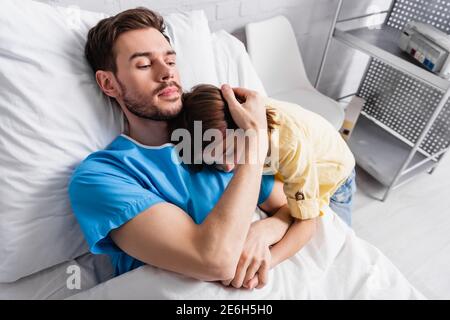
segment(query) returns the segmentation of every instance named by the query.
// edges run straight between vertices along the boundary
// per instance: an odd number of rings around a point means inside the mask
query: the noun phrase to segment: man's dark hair
[[[120,35],[128,31],[150,28],[154,28],[161,32],[170,43],[169,38],[164,34],[165,28],[163,17],[155,12],[143,7],[136,8],[124,11],[116,15],[102,20],[94,27],[89,31],[85,48],[85,55],[94,73],[99,70],[111,71],[115,74],[117,73],[116,54],[114,47],[116,41]]]

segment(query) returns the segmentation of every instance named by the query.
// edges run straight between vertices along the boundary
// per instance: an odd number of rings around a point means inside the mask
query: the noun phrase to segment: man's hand
[[[258,130],[267,130],[267,120],[263,97],[255,91],[242,88],[237,88],[231,89],[230,85],[222,85],[222,93],[228,105],[232,117],[238,127],[247,130],[251,129]],[[244,102],[241,104],[237,99]]]
[[[268,235],[267,231],[263,226],[262,221],[257,221],[252,224],[248,233],[244,247],[239,260],[234,278],[221,283],[227,286],[231,285],[236,288],[240,288],[243,286],[249,289],[252,289],[256,287],[261,288],[268,282],[268,274],[271,264],[270,244],[267,235]]]
[[[222,85],[222,93],[228,105],[232,117],[238,127],[244,130],[245,137],[249,138],[250,144],[245,143],[245,148],[244,158],[239,159],[238,164],[246,163],[255,164],[263,164],[267,155],[268,147],[268,141],[267,122],[266,109],[264,105],[264,100],[262,96],[256,92],[242,88],[237,88],[231,89],[230,85]],[[242,105],[239,101],[243,101]]]

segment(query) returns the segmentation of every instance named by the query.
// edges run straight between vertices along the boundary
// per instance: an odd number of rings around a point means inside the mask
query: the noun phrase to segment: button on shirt
[[[184,210],[197,224],[201,224],[218,201],[234,174],[227,173],[211,168],[206,168],[199,172],[194,172],[180,162],[174,144],[168,144],[158,147],[151,147],[142,145],[125,135],[120,135],[104,150],[93,153],[82,162],[75,171],[69,184],[69,194],[73,211],[81,227],[92,253],[110,255],[117,275],[121,274],[144,264],[129,256],[115,245],[109,235],[110,231],[119,227],[142,212],[154,205],[161,202],[167,202],[175,205]],[[263,203],[271,192],[274,180],[273,176],[265,175],[262,180],[258,204]]]

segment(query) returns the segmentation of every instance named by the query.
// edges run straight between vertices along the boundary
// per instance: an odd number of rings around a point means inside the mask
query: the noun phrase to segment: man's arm
[[[259,156],[267,154],[267,141],[253,150],[251,144],[245,154],[249,156],[250,149],[257,152],[261,161],[255,164],[246,163],[237,165],[233,177],[219,201],[201,225],[196,225],[184,211],[173,205],[166,203],[161,203],[153,206],[119,228],[111,232],[112,239],[123,251],[145,263],[200,279],[209,281],[229,279],[233,276],[240,256],[257,202],[261,182],[262,168],[264,157]],[[229,87],[223,90],[224,97],[227,101],[234,120],[242,129],[264,130],[267,126],[265,112],[261,97],[254,92],[241,89],[235,91],[247,102],[240,106]],[[258,140],[250,143],[260,143],[261,135]]]
[[[269,250],[270,263],[266,263],[260,267],[256,266],[251,271],[250,267],[245,273],[245,277],[241,275],[239,278],[231,280],[231,283],[237,288],[243,286],[249,289],[264,287],[268,280],[268,269],[274,268],[277,265],[297,253],[303,247],[304,247],[313,236],[316,230],[317,224],[317,218],[305,220],[293,219],[294,221],[283,238]],[[279,210],[287,209],[289,211],[287,204]],[[229,285],[230,281],[223,281],[224,285]]]
[[[201,280],[210,281],[228,279],[234,275],[236,265],[240,255],[256,204],[261,176],[261,172],[255,167],[239,167],[223,195],[203,223],[199,225],[195,224],[191,217],[181,209],[169,203],[162,203],[154,205],[121,227],[111,232],[112,239],[123,251],[139,260],[151,265],[164,269],[187,275]]]
[[[222,282],[225,286],[232,285],[236,288],[243,286],[248,289],[261,288],[267,284],[269,270],[295,254],[311,239],[316,229],[316,219],[303,220],[303,221],[293,218],[290,214],[290,210],[286,202],[286,197],[283,191],[283,184],[277,180],[269,197],[260,207],[271,215],[270,217],[265,219],[256,221],[251,225],[237,269],[234,278]]]
[[[238,289],[250,279],[253,278],[255,273],[259,270],[260,284],[265,284],[268,278],[268,272],[271,264],[271,260],[269,247],[282,239],[289,227],[293,219],[291,217],[288,211],[281,209],[286,206],[286,197],[283,191],[283,182],[276,180],[269,196],[259,207],[264,211],[269,214],[268,218],[256,221],[251,224],[237,267],[234,276],[222,282],[225,286],[231,285]]]

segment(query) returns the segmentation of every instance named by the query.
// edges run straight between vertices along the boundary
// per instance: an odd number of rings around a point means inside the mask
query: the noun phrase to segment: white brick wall
[[[292,24],[301,50],[307,74],[313,84],[314,84],[319,68],[322,55],[325,47],[328,34],[337,4],[337,0],[36,0],[38,1],[60,5],[76,5],[83,9],[114,14],[123,10],[140,6],[146,6],[163,14],[174,12],[201,9],[205,11],[212,31],[224,29],[232,33],[245,43],[244,27],[247,23],[266,19],[281,14],[287,16]],[[332,96],[336,97],[353,89],[346,89],[342,87],[342,71],[339,66],[351,64],[353,55],[346,50],[346,54],[339,50],[340,47],[333,46],[331,63],[327,64],[326,71],[320,86],[321,91]],[[365,13],[374,9],[373,3],[383,9],[389,6],[390,0],[344,0],[341,18]],[[335,63],[342,60],[346,60],[345,63]],[[357,85],[357,78],[352,83]]]
[[[285,14],[291,21],[295,29],[299,44],[302,49],[308,76],[314,81],[320,62],[320,53],[323,49],[335,6],[337,0],[190,0],[69,0],[38,0],[38,1],[60,5],[76,5],[83,9],[114,14],[120,11],[138,6],[146,6],[163,14],[173,12],[200,9],[205,10],[212,31],[224,29],[232,33],[245,42],[244,25],[250,22],[261,20],[280,14]]]

